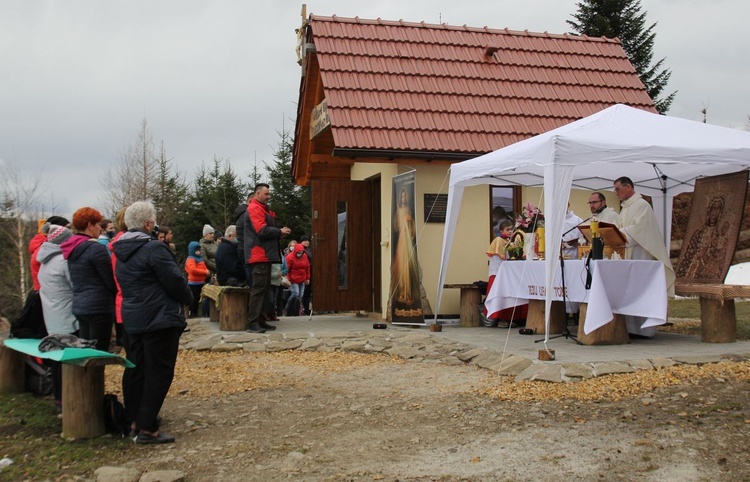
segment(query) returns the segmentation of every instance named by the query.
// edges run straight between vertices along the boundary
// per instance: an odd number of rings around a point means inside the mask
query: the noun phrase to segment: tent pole
[[[662,172],[656,164],[652,164],[653,167],[658,177],[661,186],[661,190],[663,195],[662,204],[663,233],[662,233],[664,242],[669,252],[670,246],[670,241],[666,239],[668,230],[667,227],[667,181],[668,177]]]

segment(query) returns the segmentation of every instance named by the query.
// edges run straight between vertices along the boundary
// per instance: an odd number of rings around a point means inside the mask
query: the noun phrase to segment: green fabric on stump
[[[127,368],[135,368],[134,364],[122,356],[90,348],[67,348],[45,352],[39,351],[38,346],[42,339],[19,339],[16,338],[3,340],[6,347],[31,356],[70,364],[83,366],[89,359],[107,359],[111,358],[116,359],[116,363],[124,366]]]

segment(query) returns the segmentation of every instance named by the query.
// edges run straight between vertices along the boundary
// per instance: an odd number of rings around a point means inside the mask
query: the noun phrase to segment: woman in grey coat
[[[46,328],[49,334],[72,334],[78,331],[79,323],[72,311],[73,295],[73,287],[68,265],[62,254],[60,244],[72,236],[72,232],[66,227],[51,225],[46,242],[42,244],[37,252],[37,259],[41,264],[39,273],[40,293]]]
[[[73,334],[78,335],[79,323],[72,311],[73,299],[73,287],[67,261],[63,256],[60,244],[71,238],[72,232],[66,227],[55,225],[51,225],[48,232],[47,239],[40,247],[37,252],[37,259],[41,264],[38,276],[40,287],[39,291],[46,329],[49,334]],[[47,360],[52,370],[53,392],[59,412],[61,411],[62,399],[62,372],[60,363]]]

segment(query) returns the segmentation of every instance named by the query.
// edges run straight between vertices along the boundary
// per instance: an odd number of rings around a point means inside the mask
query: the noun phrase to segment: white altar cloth
[[[584,332],[588,334],[611,321],[614,313],[645,318],[642,328],[665,324],[667,320],[667,301],[666,280],[663,263],[657,261],[637,260],[591,260],[592,281],[590,291],[585,288],[587,274],[584,260],[566,260],[564,264],[566,297],[568,301],[588,303]],[[485,300],[485,306],[489,314],[511,307],[524,304],[530,299],[545,300],[545,263],[540,261],[507,261],[501,263],[492,287]],[[562,278],[558,269],[553,286],[553,300],[562,300]]]

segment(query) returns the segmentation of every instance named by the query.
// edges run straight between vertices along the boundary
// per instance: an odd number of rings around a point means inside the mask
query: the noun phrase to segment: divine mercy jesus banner
[[[420,269],[417,253],[417,238],[415,212],[415,170],[393,177],[393,186],[391,228],[391,272],[390,293],[391,321],[395,324],[424,324],[420,285]]]

